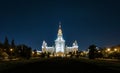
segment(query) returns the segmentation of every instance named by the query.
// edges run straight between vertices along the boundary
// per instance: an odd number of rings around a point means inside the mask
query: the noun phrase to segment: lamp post
[[[12,57],[12,54],[13,48],[10,48],[10,54]]]
[[[106,57],[109,57],[110,51],[111,51],[110,48],[106,48]]]
[[[107,52],[110,52],[110,48],[107,48]]]
[[[13,50],[11,47],[10,51],[12,52]]]
[[[115,47],[114,51],[116,52],[117,50]]]

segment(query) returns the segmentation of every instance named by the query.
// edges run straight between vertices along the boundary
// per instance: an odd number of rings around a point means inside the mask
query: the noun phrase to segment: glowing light
[[[34,54],[34,51],[32,51],[32,54]]]
[[[13,51],[12,47],[10,50],[11,51]]]
[[[107,51],[110,51],[110,48],[107,48]]]
[[[62,35],[62,32],[61,25],[59,25],[58,35]]]
[[[100,53],[102,51],[97,51]]]
[[[115,51],[117,51],[116,47],[114,50]]]

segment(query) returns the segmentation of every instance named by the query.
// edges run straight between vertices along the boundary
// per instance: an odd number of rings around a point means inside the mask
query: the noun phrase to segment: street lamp
[[[110,50],[110,48],[107,48],[108,53]]]
[[[10,54],[12,57],[12,54],[13,48],[10,48]]]
[[[116,47],[114,50],[115,51],[117,51]]]
[[[11,47],[10,51],[12,52],[13,50]]]
[[[102,51],[99,50],[98,52],[100,53]]]

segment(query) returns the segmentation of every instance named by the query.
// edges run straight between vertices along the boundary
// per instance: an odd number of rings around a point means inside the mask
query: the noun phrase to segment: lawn
[[[65,66],[70,68],[71,69],[72,65],[76,66],[76,67],[72,67],[75,68],[77,68],[77,66],[76,65],[78,64],[79,65],[78,69],[81,68],[82,70],[82,66],[86,67],[89,66],[88,69],[91,67],[94,67],[95,68],[99,70],[100,69],[95,67],[100,67],[100,68],[113,70],[118,71],[120,72],[120,61],[118,60],[100,59],[90,60],[86,58],[35,58],[33,59],[28,60],[24,59],[15,61],[0,61],[0,71],[1,71],[0,73],[5,70],[11,70],[9,69],[13,70],[17,67],[20,68],[25,67],[25,68],[30,66],[33,68],[35,68],[31,66],[38,66],[40,67],[41,66],[45,67],[46,65],[46,69],[48,67],[55,67],[53,68],[57,67],[61,66],[61,67],[65,68]],[[91,70],[93,68],[89,69]],[[70,65],[71,67],[69,67]],[[41,68],[37,68],[39,69]],[[87,66],[84,66],[85,65]],[[93,70],[94,72],[94,69]]]

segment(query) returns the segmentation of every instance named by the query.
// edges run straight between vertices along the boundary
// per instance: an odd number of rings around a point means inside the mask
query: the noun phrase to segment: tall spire
[[[61,26],[61,22],[59,22],[59,25],[58,36],[62,36],[62,31]]]
[[[59,28],[61,28],[61,21],[59,21]]]
[[[59,23],[59,29],[61,29],[61,25]]]

